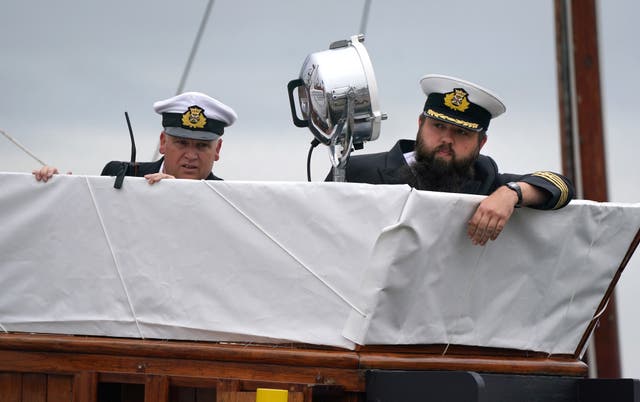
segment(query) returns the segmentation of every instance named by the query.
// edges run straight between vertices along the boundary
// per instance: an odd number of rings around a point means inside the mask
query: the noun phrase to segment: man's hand
[[[144,177],[150,185],[160,181],[164,179],[175,179],[175,177],[171,175],[159,172],[158,173],[148,174],[144,176]]]
[[[485,245],[489,239],[495,240],[501,232],[514,211],[514,207],[518,200],[517,194],[512,190],[502,185],[481,202],[468,224],[468,234],[474,245]]]
[[[59,172],[57,168],[52,166],[43,166],[42,168],[38,169],[32,171],[32,173],[35,177],[36,181],[41,181],[46,182],[53,177],[54,174],[58,174]],[[72,172],[68,172],[69,175]]]

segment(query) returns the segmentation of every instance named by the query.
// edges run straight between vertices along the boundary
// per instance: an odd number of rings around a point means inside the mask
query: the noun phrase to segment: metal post
[[[608,200],[605,162],[604,135],[601,102],[597,23],[596,0],[554,0],[555,6],[559,109],[563,173],[573,180],[580,198],[603,202]],[[590,366],[595,365],[597,370],[595,376],[602,378],[620,378],[621,371],[615,297],[612,293],[607,309],[601,318],[594,337],[595,361],[589,361]]]

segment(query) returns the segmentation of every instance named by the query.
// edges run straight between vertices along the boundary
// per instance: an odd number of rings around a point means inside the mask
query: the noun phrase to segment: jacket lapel
[[[380,179],[383,184],[406,184],[406,180],[402,177],[400,169],[407,165],[406,161],[404,157],[404,153],[413,151],[415,147],[415,142],[410,140],[399,140],[388,153],[386,159],[384,168],[379,168]]]

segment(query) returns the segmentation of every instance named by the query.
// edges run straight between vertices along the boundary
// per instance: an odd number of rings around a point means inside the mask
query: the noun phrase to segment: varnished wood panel
[[[145,384],[145,378],[144,374],[134,373],[98,373],[98,383],[115,383],[138,384]]]
[[[6,373],[0,372],[0,402],[21,402],[22,394],[22,374],[14,373]]]
[[[169,380],[167,376],[146,376],[144,402],[169,402]]]
[[[96,372],[81,371],[74,375],[73,386],[73,402],[96,402],[97,398],[97,376]]]
[[[288,397],[288,402],[304,402],[304,394],[301,392],[289,392]]]
[[[73,376],[67,375],[47,375],[47,391],[46,402],[73,402],[73,388],[74,380]]]
[[[46,374],[24,374],[22,380],[22,401],[27,402],[46,402],[47,378]]]

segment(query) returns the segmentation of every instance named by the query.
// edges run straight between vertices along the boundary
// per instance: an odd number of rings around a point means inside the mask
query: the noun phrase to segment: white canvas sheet
[[[481,197],[412,191],[407,186],[378,186],[338,183],[205,182],[172,180],[149,186],[143,179],[127,178],[121,191],[114,189],[112,177],[58,176],[50,183],[36,183],[30,175],[1,173],[0,182],[0,330],[148,338],[251,342],[299,342],[352,348],[355,344],[450,343],[535,350],[572,354],[640,224],[640,205],[574,202],[562,211],[546,212],[518,209],[499,240],[485,247],[474,246],[465,238],[465,222]]]
[[[499,347],[541,351],[552,353],[573,353],[578,344],[640,226],[640,204],[626,205],[577,200],[559,211],[517,210],[497,240],[482,247],[472,245],[466,236],[465,217],[471,217],[477,203],[468,202],[472,196],[454,201],[450,195],[414,191],[410,194],[401,218],[397,224],[385,228],[375,245],[370,269],[364,274],[362,292],[366,315],[352,312],[344,332],[345,336],[360,344],[454,344]]]

